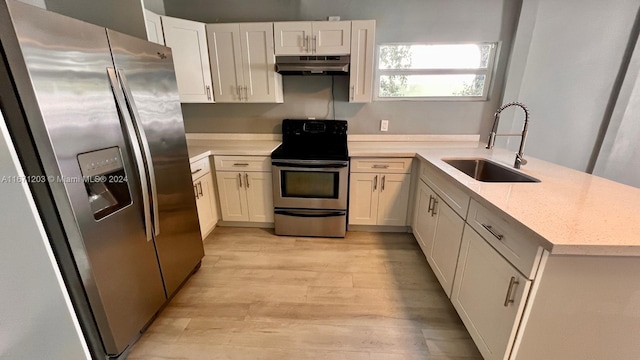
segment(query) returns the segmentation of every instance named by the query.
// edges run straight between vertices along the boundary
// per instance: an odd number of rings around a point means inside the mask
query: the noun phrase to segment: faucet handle
[[[516,153],[516,158],[514,164],[514,168],[519,169],[520,169],[521,165],[526,165],[528,161],[521,155],[518,153]]]

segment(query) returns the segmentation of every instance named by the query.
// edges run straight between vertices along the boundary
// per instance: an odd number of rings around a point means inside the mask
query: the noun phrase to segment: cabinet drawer
[[[355,158],[351,160],[351,172],[386,173],[410,173],[411,171],[412,158]]]
[[[494,212],[489,210],[472,199],[470,204],[467,222],[494,248],[529,279],[533,279],[542,254],[543,249],[527,236],[526,232],[517,228],[509,222],[505,215]]]
[[[214,156],[215,166],[216,171],[271,171],[271,158],[263,156]]]
[[[439,172],[440,171],[429,165],[425,161],[421,161],[419,169],[420,179],[426,183],[430,187],[460,216],[464,219],[466,219],[470,196],[454,185],[452,180],[446,179],[444,175]]]
[[[192,177],[193,182],[197,179],[210,172],[210,165],[209,158],[208,156],[204,158],[191,163],[190,166]]]

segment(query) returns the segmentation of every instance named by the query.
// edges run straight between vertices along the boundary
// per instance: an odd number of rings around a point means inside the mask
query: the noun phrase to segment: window
[[[432,100],[486,100],[492,76],[497,45],[496,43],[477,43],[473,44],[384,44],[379,46],[376,80],[377,100],[400,100],[409,99]]]

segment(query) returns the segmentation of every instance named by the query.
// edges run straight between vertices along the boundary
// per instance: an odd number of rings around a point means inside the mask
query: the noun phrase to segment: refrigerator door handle
[[[126,101],[118,82],[116,72],[114,68],[107,68],[107,72],[114,97],[116,102],[118,115],[124,125],[131,144],[131,148],[133,152],[139,174],[142,190],[144,219],[146,238],[148,242],[153,239],[153,233],[148,188],[148,184],[141,149],[136,135],[134,126],[130,117],[126,110]]]
[[[156,178],[148,141],[144,129],[141,124],[139,113],[129,86],[124,71],[121,69],[117,69],[118,76],[131,117],[132,122],[136,129],[136,132],[141,142],[139,142],[142,146],[142,151],[146,159],[146,166],[148,173],[151,192],[151,206],[153,213],[152,221],[154,229],[154,233],[157,237],[160,233],[157,189],[156,182]]]

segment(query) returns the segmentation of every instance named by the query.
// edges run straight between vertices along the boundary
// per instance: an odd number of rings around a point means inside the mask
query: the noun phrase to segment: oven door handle
[[[300,168],[309,168],[320,169],[325,168],[327,169],[344,168],[348,167],[348,162],[316,162],[318,163],[310,162],[290,162],[276,161],[272,161],[272,165],[277,167]]]
[[[346,210],[331,210],[325,211],[321,210],[317,211],[299,210],[274,210],[275,214],[296,217],[318,217],[316,218],[325,217],[331,217],[346,216]]]

